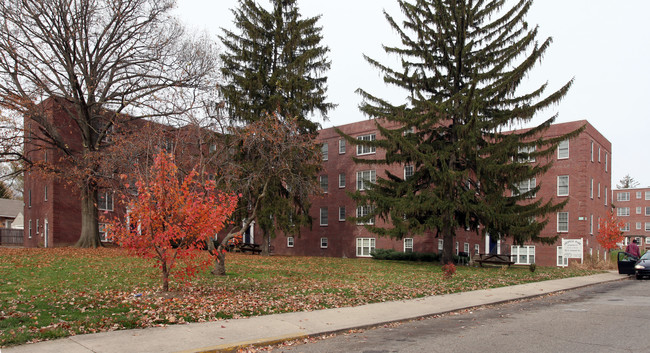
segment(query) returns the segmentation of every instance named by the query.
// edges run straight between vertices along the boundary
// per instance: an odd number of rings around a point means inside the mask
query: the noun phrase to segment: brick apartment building
[[[650,188],[633,188],[631,189],[618,189],[613,191],[613,202],[616,209],[616,215],[619,220],[624,222],[624,226],[622,230],[625,237],[624,242],[625,246],[633,239],[637,239],[639,247],[643,249],[650,250]]]
[[[611,191],[611,143],[585,120],[552,125],[546,132],[545,137],[556,137],[585,125],[585,130],[578,136],[561,144],[554,155],[552,168],[545,174],[529,181],[530,186],[541,185],[536,197],[546,199],[569,200],[563,211],[549,217],[549,222],[541,236],[559,236],[557,243],[551,246],[531,243],[521,247],[513,247],[507,238],[503,242],[480,237],[473,232],[458,230],[454,246],[457,252],[476,253],[508,253],[513,255],[517,264],[536,263],[543,266],[565,266],[568,260],[562,258],[561,239],[583,239],[583,256],[604,257],[604,251],[595,240],[599,218],[604,217],[611,206],[607,196]],[[351,158],[382,158],[385,152],[360,146],[346,146],[346,141],[337,134],[334,128],[320,130],[318,139],[323,145],[324,169],[319,178],[325,196],[313,199],[310,214],[315,221],[311,229],[302,229],[298,237],[278,237],[272,240],[274,254],[345,257],[367,257],[374,248],[393,249],[398,251],[439,252],[442,248],[442,240],[431,234],[423,234],[400,240],[378,237],[348,218],[365,213],[364,207],[357,207],[347,193],[362,189],[366,181],[386,176],[386,169],[395,175],[407,175],[413,171],[407,166],[386,166],[356,165]],[[366,120],[337,127],[346,134],[363,140],[381,138],[373,120]]]
[[[362,189],[365,183],[386,175],[386,166],[356,165],[351,158],[381,158],[384,151],[358,146],[348,146],[333,128],[320,130],[318,139],[323,145],[324,169],[319,179],[325,195],[313,198],[310,214],[315,221],[311,229],[302,229],[299,236],[291,237],[280,236],[272,240],[274,254],[344,257],[367,257],[374,248],[388,248],[400,251],[439,252],[442,248],[442,240],[428,233],[400,240],[378,237],[349,219],[368,211],[362,207],[357,207],[347,193]],[[553,236],[559,234],[561,238],[582,239],[585,256],[589,255],[600,258],[604,253],[595,240],[599,218],[604,216],[610,206],[607,194],[611,194],[611,144],[586,120],[552,125],[546,133],[546,137],[559,136],[586,124],[586,129],[577,137],[561,144],[553,159],[553,167],[544,175],[529,181],[529,186],[540,185],[541,189],[536,196],[545,199],[570,200],[563,211],[551,216],[541,236]],[[42,178],[37,172],[25,174],[24,245],[30,247],[42,246],[46,247],[70,245],[76,243],[81,225],[79,192],[62,181]],[[512,247],[506,239],[503,243],[462,230],[457,230],[455,252],[478,253],[508,253],[516,255],[516,262],[521,264],[534,263],[545,266],[566,265],[566,259],[562,259],[561,241],[554,245],[528,244],[522,247]],[[338,127],[346,134],[361,139],[380,138],[374,120],[366,120]],[[99,214],[110,217],[124,213],[116,205],[111,189],[101,189],[98,196]],[[26,137],[24,150],[35,160],[57,160],[57,151],[35,148]],[[70,124],[70,119],[60,110],[52,108],[52,118],[55,124]],[[407,166],[389,166],[391,172],[396,175],[407,175],[412,172]],[[259,243],[259,229],[250,229],[244,241]],[[70,143],[78,143],[71,134]],[[100,233],[104,238],[103,227],[100,223]]]

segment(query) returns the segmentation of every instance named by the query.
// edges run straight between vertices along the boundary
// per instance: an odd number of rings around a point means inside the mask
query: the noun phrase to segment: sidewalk
[[[280,314],[240,319],[142,329],[126,330],[74,336],[62,339],[1,349],[3,353],[43,352],[50,353],[65,352],[69,353],[138,352],[212,352],[236,350],[236,348],[251,345],[267,345],[287,340],[379,325],[423,317],[484,305],[500,303],[605,282],[627,279],[627,275],[611,272],[589,276],[546,281],[499,288],[428,297],[410,300],[370,304],[362,306]]]

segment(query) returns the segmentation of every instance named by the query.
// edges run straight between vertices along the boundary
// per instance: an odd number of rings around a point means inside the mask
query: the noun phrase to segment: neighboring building
[[[22,225],[23,200],[0,199],[0,228],[12,229],[20,229]]]
[[[615,208],[615,214],[619,221],[625,222],[622,230],[625,237],[623,245],[627,245],[632,239],[637,238],[639,247],[646,250],[650,249],[650,188],[632,188],[630,189],[618,189],[613,191],[612,201]]]
[[[507,238],[504,242],[491,240],[489,236],[483,237],[459,228],[454,245],[456,252],[479,253],[507,253],[517,255],[515,259],[518,264],[536,263],[543,266],[566,266],[567,260],[562,257],[561,239],[583,239],[583,256],[604,257],[604,251],[595,240],[599,218],[604,217],[610,206],[607,194],[611,192],[611,143],[585,120],[552,125],[543,136],[548,138],[559,136],[585,125],[585,130],[575,138],[562,143],[552,158],[553,165],[545,175],[529,181],[530,186],[542,186],[535,198],[569,200],[563,211],[548,216],[549,222],[541,236],[559,236],[558,242],[550,246],[532,243],[521,247],[513,247]],[[382,158],[385,152],[359,146],[348,146],[332,127],[320,131],[318,139],[323,145],[324,169],[318,178],[325,196],[313,198],[310,214],[314,221],[311,229],[302,229],[299,236],[274,238],[272,242],[274,254],[346,257],[368,257],[374,248],[388,248],[406,252],[439,252],[442,248],[442,240],[431,234],[423,234],[400,240],[378,237],[348,218],[364,212],[364,207],[357,207],[347,193],[363,189],[364,185],[386,175],[387,170],[396,175],[407,175],[412,172],[409,166],[379,166],[355,164],[351,158]],[[338,126],[342,132],[353,137],[370,140],[380,138],[374,119]]]

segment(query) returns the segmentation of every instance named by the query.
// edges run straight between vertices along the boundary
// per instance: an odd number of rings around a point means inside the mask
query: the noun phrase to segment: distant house
[[[623,245],[627,245],[633,239],[637,240],[640,247],[650,251],[650,188],[618,189],[613,191],[612,201],[615,205],[616,209],[616,217],[625,224],[621,230],[625,236]]]
[[[19,229],[23,227],[23,209],[24,205],[22,200],[0,199],[0,228],[17,228]]]

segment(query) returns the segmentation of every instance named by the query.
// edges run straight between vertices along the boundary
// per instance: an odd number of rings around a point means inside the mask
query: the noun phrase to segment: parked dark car
[[[618,252],[618,270],[619,274],[624,274],[635,275],[637,279],[641,279],[644,277],[650,277],[650,251],[647,252],[639,258],[636,257],[624,252]]]

